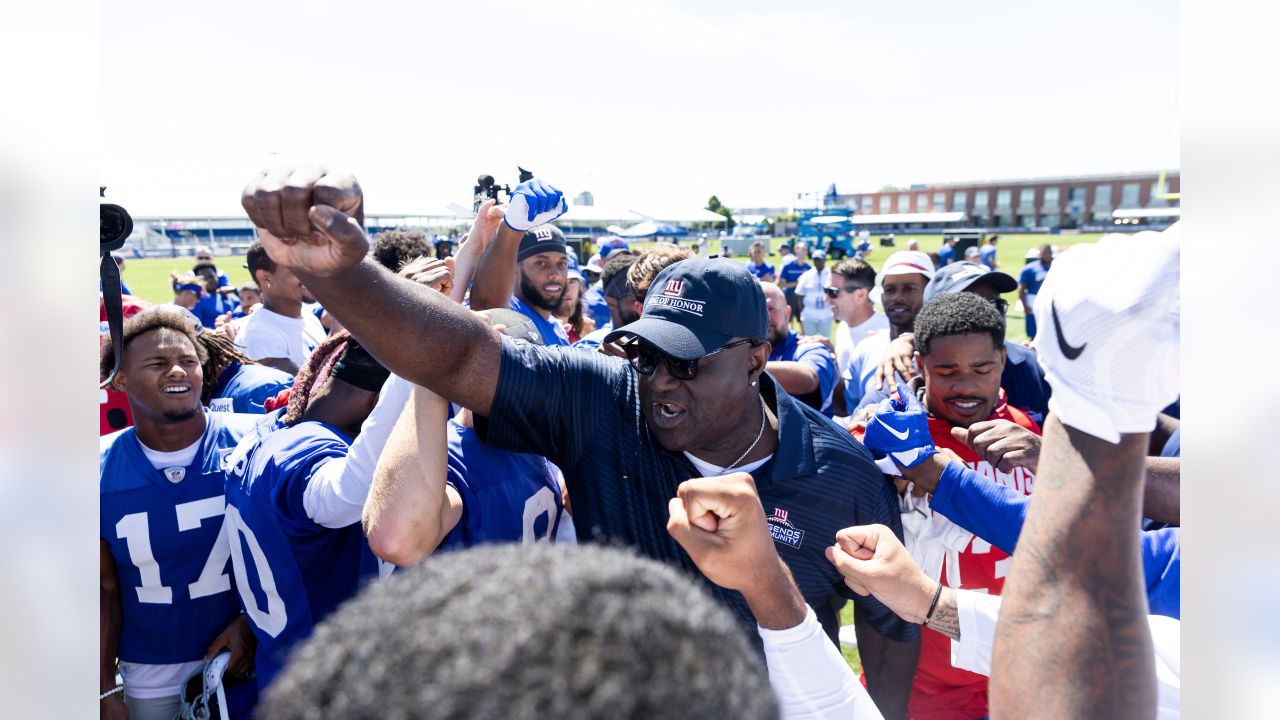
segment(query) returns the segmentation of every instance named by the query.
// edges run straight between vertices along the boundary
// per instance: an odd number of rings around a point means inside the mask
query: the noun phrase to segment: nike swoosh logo
[[[1051,314],[1054,326],[1057,342],[1061,351],[1066,358],[1070,360],[1074,360],[1078,358],[1087,346],[1087,342],[1077,347],[1071,345],[1066,339],[1062,332],[1060,322],[1056,312],[1056,305],[1051,300]]]
[[[904,430],[900,432],[885,423],[879,417],[875,417],[876,421],[882,426],[890,432],[893,436],[902,441],[907,441],[910,431],[908,430]]]

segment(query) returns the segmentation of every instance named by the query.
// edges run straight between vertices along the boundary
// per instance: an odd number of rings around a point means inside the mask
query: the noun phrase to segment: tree
[[[725,217],[727,222],[727,228],[731,230],[736,226],[736,222],[732,216],[732,212],[727,206],[723,205],[716,195],[712,195],[709,199],[707,204],[706,209]]]

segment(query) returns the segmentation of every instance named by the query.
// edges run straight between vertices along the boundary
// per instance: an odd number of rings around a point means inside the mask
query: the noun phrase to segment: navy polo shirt
[[[819,388],[815,391],[799,396],[795,396],[798,400],[819,411],[827,417],[833,417],[832,395],[837,375],[836,363],[830,351],[823,345],[816,343],[800,344],[798,334],[791,330],[784,342],[779,347],[773,348],[769,357],[769,361],[782,361],[803,362],[814,368],[819,378]]]
[[[484,442],[506,450],[540,454],[561,468],[566,478],[578,540],[633,546],[640,554],[679,567],[700,578],[694,563],[667,531],[668,504],[682,481],[702,475],[682,453],[665,450],[651,433],[641,410],[638,375],[624,359],[559,347],[539,347],[504,336],[498,382],[489,417],[476,416],[476,429]],[[900,642],[918,637],[917,626],[900,619],[878,600],[856,596],[823,554],[840,528],[880,522],[902,535],[897,493],[875,466],[869,452],[832,421],[786,394],[767,374],[761,376],[761,394],[779,418],[779,444],[772,459],[752,473],[780,555],[833,642],[837,642],[838,622],[830,602],[832,594],[854,599],[872,626],[885,636]],[[756,642],[755,620],[741,594],[705,582],[710,593],[736,613]]]

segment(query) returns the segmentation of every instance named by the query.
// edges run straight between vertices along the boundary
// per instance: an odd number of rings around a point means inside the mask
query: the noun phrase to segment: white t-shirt
[[[242,326],[236,336],[235,342],[249,358],[258,361],[267,358],[287,358],[300,368],[304,364],[309,353],[327,336],[319,318],[304,309],[300,318],[291,318],[272,311],[263,306],[244,318]]]
[[[685,450],[684,454],[701,474],[704,477],[716,477],[726,473],[729,469],[718,466],[700,459]],[[767,463],[772,457],[772,453],[760,460],[736,467],[732,468],[732,472],[745,472],[750,473]]]
[[[831,309],[827,298],[824,293],[824,289],[830,282],[830,267],[824,267],[820,274],[815,266],[806,271],[797,279],[796,294],[803,296],[803,305],[802,318],[806,320],[831,320]]]
[[[881,333],[887,334],[889,330],[889,325],[886,314],[876,310],[869,318],[855,326],[849,326],[844,320],[838,323],[833,340],[834,352],[838,370],[842,375],[849,367],[853,355],[858,344],[871,335]]]

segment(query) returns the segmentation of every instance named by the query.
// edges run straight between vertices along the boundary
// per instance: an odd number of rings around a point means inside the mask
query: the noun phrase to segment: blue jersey
[[[257,417],[226,413],[208,413],[198,451],[178,482],[172,482],[147,459],[132,427],[100,439],[100,536],[109,546],[118,571],[123,623],[117,653],[120,660],[148,664],[170,664],[201,660],[212,641],[240,612],[230,584],[229,549],[223,530],[224,496],[223,462],[243,436],[251,432]]]
[[[783,263],[777,279],[781,282],[793,282],[797,281],[799,277],[811,267],[808,263],[797,260],[793,260],[790,262]],[[786,288],[783,292],[787,295],[794,295],[794,288]]]
[[[611,322],[611,313],[600,284],[598,283],[589,288],[583,293],[582,300],[585,312],[593,321],[597,328],[603,327]]]
[[[487,542],[520,542],[551,541],[559,524],[562,507],[560,488],[549,463],[541,456],[502,450],[485,445],[474,430],[451,420],[448,425],[448,482],[463,498],[463,511],[459,522],[441,542],[441,549],[463,548]]]
[[[550,320],[543,317],[534,309],[519,299],[513,296],[509,301],[510,309],[517,311],[529,318],[542,335],[544,344],[548,346],[557,345],[569,346],[568,336],[562,324],[554,318]]]
[[[212,329],[216,327],[216,321],[219,316],[224,315],[239,308],[239,303],[234,297],[228,296],[216,292],[204,296],[199,299],[192,311],[206,328]]]
[[[776,274],[774,266],[764,261],[757,265],[750,262],[747,263],[747,268],[755,278],[763,280]]]
[[[940,259],[939,268],[948,265],[956,260],[956,250],[948,244],[944,243],[938,252],[939,258]]]
[[[258,640],[256,665],[260,688],[266,689],[284,664],[291,647],[310,636],[316,625],[343,601],[355,595],[368,577],[376,576],[377,565],[358,522],[342,528],[326,528],[312,521],[304,508],[303,493],[316,472],[327,462],[347,455],[351,439],[336,429],[316,421],[304,421],[290,427],[278,427],[279,412],[264,417],[254,434],[244,439],[229,459],[226,478],[227,530],[239,600]]]
[[[992,270],[996,270],[996,245],[988,243],[982,246],[979,251],[980,255],[980,260],[983,265]]]
[[[1026,293],[1032,296],[1037,295],[1049,270],[1038,260],[1029,263],[1023,268],[1020,274],[1019,281],[1022,285],[1026,286]],[[1028,308],[1028,311],[1033,311],[1034,308]]]
[[[266,400],[275,397],[280,391],[293,386],[294,377],[282,371],[264,365],[254,364],[243,365],[233,362],[217,378],[209,407],[213,411],[261,414],[265,413],[264,404]]]
[[[818,390],[794,397],[829,417],[833,417],[832,397],[837,375],[836,363],[830,351],[823,345],[816,343],[799,344],[797,332],[791,331],[781,346],[772,349],[769,361],[790,361],[806,363],[816,371],[819,383]]]

